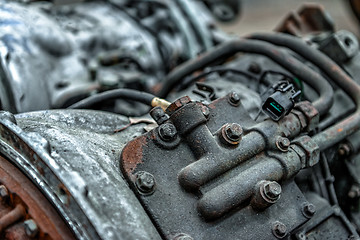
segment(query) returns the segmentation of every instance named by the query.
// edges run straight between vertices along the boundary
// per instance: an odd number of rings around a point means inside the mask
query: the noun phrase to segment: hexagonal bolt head
[[[316,209],[315,205],[314,205],[310,203],[305,203],[303,207],[303,212],[306,217],[311,217],[316,213]]]
[[[232,92],[229,97],[230,102],[234,104],[238,104],[240,101],[240,97],[236,92]]]
[[[344,143],[342,145],[341,143],[338,150],[338,154],[341,156],[345,156],[344,157],[352,155],[351,154],[352,150],[351,148],[348,144]]]
[[[289,147],[291,142],[290,141],[288,138],[282,137],[278,137],[276,140],[276,145],[280,151],[287,151]]]
[[[0,185],[0,200],[5,201],[9,198],[9,193],[7,189],[4,185]]]
[[[318,145],[312,140],[312,138],[306,135],[301,137],[300,137],[292,141],[292,143],[300,147],[305,154],[306,158],[306,162],[304,163],[305,167],[311,167],[318,163],[320,158],[320,149]]]
[[[320,116],[318,112],[315,108],[310,102],[306,101],[302,101],[302,102],[297,103],[294,108],[302,113],[306,120],[307,124],[305,131],[310,131],[315,129],[318,125]]]
[[[170,123],[165,123],[161,125],[160,124],[158,131],[160,138],[165,141],[170,141],[174,139],[177,134],[177,131],[174,125]]]
[[[162,124],[163,123],[169,119],[169,116],[164,112],[162,108],[158,106],[158,107],[153,108],[150,112],[151,117],[155,120],[158,125]]]
[[[147,172],[141,171],[136,174],[136,180],[135,182],[136,186],[140,193],[145,194],[149,194],[153,192],[155,188],[155,179],[153,175]]]
[[[269,182],[264,185],[264,192],[265,196],[272,200],[276,200],[280,197],[282,190],[281,185],[274,181],[270,182]]]
[[[31,237],[35,237],[39,231],[38,227],[35,221],[31,219],[24,221],[25,232],[27,236]]]
[[[183,233],[181,233],[177,235],[172,239],[175,240],[193,240],[193,238],[187,234]]]
[[[275,222],[273,226],[273,233],[277,238],[281,238],[285,237],[287,233],[287,229],[286,225],[280,222]]]
[[[232,124],[227,124],[223,126],[223,138],[228,142],[231,144],[238,144],[241,139],[243,134],[243,130],[241,126],[239,124],[235,123],[230,123]]]

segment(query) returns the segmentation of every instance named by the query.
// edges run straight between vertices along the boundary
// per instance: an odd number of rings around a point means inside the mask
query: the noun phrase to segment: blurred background
[[[315,1],[293,0],[244,0],[240,2],[242,7],[240,17],[233,22],[224,24],[223,22],[219,24],[224,31],[242,36],[253,32],[264,31],[271,31],[292,11],[296,11],[305,3],[309,2],[321,4],[330,15],[334,21],[337,30],[344,29],[349,30],[359,37],[360,35],[359,26],[356,17],[352,11],[348,0],[319,0]]]

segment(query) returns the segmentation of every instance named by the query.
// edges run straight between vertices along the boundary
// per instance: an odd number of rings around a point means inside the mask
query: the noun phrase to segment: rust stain
[[[336,131],[338,132],[342,132],[343,130],[343,128],[340,128]]]
[[[121,156],[121,163],[123,171],[127,174],[132,174],[135,170],[138,164],[144,163],[143,162],[143,146],[147,144],[147,141],[146,136],[141,136],[128,143],[123,150]]]

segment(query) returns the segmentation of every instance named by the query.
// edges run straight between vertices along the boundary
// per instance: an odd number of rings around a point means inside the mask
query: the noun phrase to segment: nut
[[[287,233],[287,229],[286,225],[280,222],[275,222],[273,226],[273,233],[276,237],[280,239],[285,237]]]
[[[316,210],[315,204],[314,206],[312,203],[310,203],[307,202],[303,204],[303,206],[302,211],[305,217],[310,218],[315,214]]]
[[[222,136],[224,140],[228,143],[233,145],[237,145],[240,141],[242,137],[243,133],[243,129],[242,128],[239,124],[235,123],[230,123],[232,124],[225,124],[222,128]]]
[[[280,197],[282,190],[280,184],[274,181],[270,182],[267,182],[264,186],[264,192],[265,196],[269,198],[271,200],[276,200]]]
[[[26,235],[32,238],[36,236],[39,230],[37,225],[35,221],[31,219],[24,221],[24,224]]]
[[[152,194],[155,188],[155,179],[153,175],[147,172],[143,171],[136,173],[136,179],[135,184],[137,188],[141,194]]]
[[[277,137],[276,141],[276,145],[279,150],[285,152],[287,151],[290,145],[290,140],[288,138],[282,137]]]
[[[237,105],[240,101],[240,97],[236,92],[232,92],[229,97],[230,103]]]
[[[160,125],[169,119],[169,117],[163,110],[160,106],[156,106],[158,107],[153,108],[150,112],[151,117],[155,120],[158,125]]]
[[[187,234],[183,233],[181,233],[177,235],[172,239],[175,240],[193,240],[193,238]]]
[[[338,153],[339,155],[344,157],[352,155],[351,154],[352,149],[351,148],[348,144],[344,143],[342,144],[340,144],[338,151]]]
[[[318,163],[320,156],[320,150],[319,146],[308,136],[306,135],[293,140],[293,143],[301,148],[304,152],[306,156],[306,167],[311,167]]]
[[[295,109],[299,111],[305,116],[307,124],[307,126],[305,129],[305,131],[309,131],[308,132],[315,129],[318,125],[319,121],[319,113],[311,103],[307,101],[304,101],[297,103],[294,108]]]
[[[160,125],[158,129],[158,132],[161,139],[165,141],[170,141],[174,139],[177,134],[177,131],[175,127],[172,123],[165,123],[161,125]]]

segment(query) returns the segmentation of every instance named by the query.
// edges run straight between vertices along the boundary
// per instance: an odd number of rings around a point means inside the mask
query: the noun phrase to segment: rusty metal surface
[[[21,216],[16,221],[12,221],[11,228],[7,227],[6,231],[4,231],[5,226],[1,224],[3,221],[4,211],[0,216],[2,234],[6,236],[5,239],[17,239],[14,237],[9,237],[15,235],[14,231],[19,232],[20,230],[15,229],[14,225],[20,225],[24,230],[21,235],[27,236],[23,224],[26,219],[33,219],[39,229],[35,239],[51,239],[56,240],[75,239],[75,238],[71,231],[56,210],[34,184],[14,166],[6,159],[0,156],[0,169],[1,183],[8,191],[9,195],[7,201],[3,198],[1,203],[9,206],[17,204],[15,208],[20,206]]]
[[[294,11],[288,14],[282,22],[275,28],[275,31],[280,32],[288,33],[299,37],[303,37],[309,34],[315,34],[321,32],[334,32],[334,24],[331,18],[324,9],[322,5],[315,3],[306,3],[296,12]]]
[[[297,207],[292,197],[296,197],[298,201],[305,201],[301,194],[289,193],[296,190],[293,182],[287,182],[301,169],[306,166],[305,152],[300,149],[301,154],[291,149],[283,151],[256,155],[266,149],[277,149],[275,136],[281,135],[285,133],[291,138],[307,127],[301,125],[298,118],[291,114],[278,123],[269,120],[257,125],[249,116],[240,102],[235,105],[228,101],[233,94],[229,94],[207,105],[191,103],[189,98],[178,99],[170,106],[169,119],[150,132],[135,139],[125,146],[121,155],[121,168],[130,185],[155,223],[164,238],[171,239],[177,234],[184,233],[195,239],[216,239],[220,237],[227,239],[237,235],[246,233],[248,239],[255,238],[268,239],[275,238],[270,226],[256,226],[260,230],[250,233],[245,225],[241,228],[229,227],[240,219],[247,219],[251,217],[256,223],[252,211],[257,212],[261,207],[249,203],[254,194],[254,190],[258,182],[265,180],[279,181],[283,183],[284,191],[280,199],[256,214],[260,218],[266,218],[268,210],[272,212],[271,219],[263,220],[269,223],[277,219],[287,223],[287,229],[291,231],[306,220],[301,211],[301,207]],[[221,130],[226,124],[229,118],[231,122],[241,123],[244,129],[244,135],[236,145],[221,140],[223,134]],[[179,136],[168,141],[181,141],[170,149],[158,141],[159,135],[155,134],[164,124],[172,124],[179,130]],[[286,211],[273,210],[290,203],[286,201],[293,201]],[[204,117],[204,106],[209,110]],[[149,193],[144,195],[144,189]],[[258,135],[258,140],[253,137]]]

